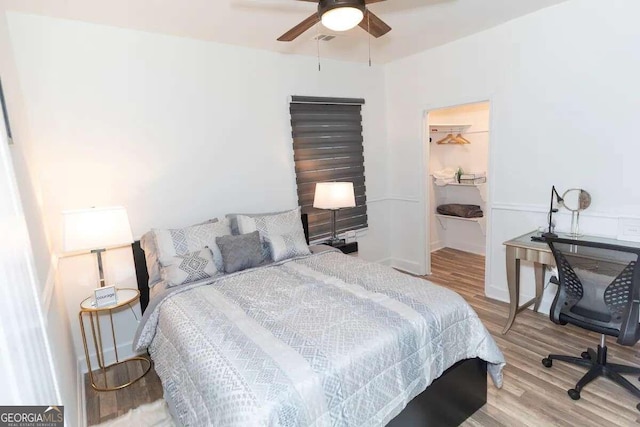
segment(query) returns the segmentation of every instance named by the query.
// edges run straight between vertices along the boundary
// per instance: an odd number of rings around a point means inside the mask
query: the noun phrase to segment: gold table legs
[[[79,319],[85,354],[89,375],[90,383],[93,388],[98,391],[115,391],[126,387],[134,383],[143,377],[151,369],[151,362],[147,358],[136,356],[120,361],[118,355],[112,311],[111,309],[105,309],[109,314],[110,326],[116,361],[109,365],[105,365],[105,360],[99,315],[98,311],[79,311]],[[109,386],[107,376],[107,370],[118,365],[126,364],[135,361],[139,361],[147,365],[143,373],[127,383]],[[91,361],[88,349],[87,339],[85,329],[85,322],[83,318],[83,314],[88,314],[91,324],[91,330],[95,349],[99,367],[104,380],[104,387],[97,385],[91,365]]]

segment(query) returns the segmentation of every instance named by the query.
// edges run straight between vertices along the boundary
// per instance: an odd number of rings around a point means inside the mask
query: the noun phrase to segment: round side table
[[[151,363],[149,359],[138,356],[133,357],[120,361],[118,356],[117,345],[113,323],[113,311],[116,311],[126,306],[130,307],[139,300],[140,294],[138,290],[125,288],[116,288],[117,302],[112,305],[101,307],[95,307],[95,296],[90,296],[81,302],[80,306],[79,319],[87,365],[89,372],[90,383],[93,388],[98,391],[115,391],[126,387],[134,383],[143,377],[151,369]],[[142,374],[124,384],[115,384],[109,386],[107,378],[107,369],[117,366],[135,361],[142,362],[146,366]],[[103,345],[100,323],[100,314],[105,314],[108,313],[111,327],[111,332],[115,354],[116,361],[109,365],[105,364]],[[94,377],[89,354],[87,340],[87,335],[85,329],[85,319],[87,316],[90,320],[92,336],[99,367],[104,379],[104,387],[97,385]]]

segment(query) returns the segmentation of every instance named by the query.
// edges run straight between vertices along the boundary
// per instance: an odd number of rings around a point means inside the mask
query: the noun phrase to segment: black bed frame
[[[457,426],[487,403],[487,363],[479,358],[461,360],[448,369],[423,392],[412,400],[399,415],[389,423],[387,427],[442,427]],[[148,273],[144,254],[139,241],[135,241],[132,245],[133,254],[142,311],[144,312],[149,302]],[[302,214],[302,221],[307,243],[309,242],[309,231],[307,214]]]

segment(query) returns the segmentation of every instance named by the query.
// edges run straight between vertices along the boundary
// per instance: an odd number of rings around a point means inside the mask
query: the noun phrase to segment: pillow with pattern
[[[181,255],[174,255],[169,262],[165,264],[162,270],[163,279],[167,282],[169,287],[187,284],[193,282],[210,278],[214,276],[218,273],[210,248],[204,248],[199,250]]]
[[[186,255],[187,253],[196,251],[207,246],[211,250],[217,271],[223,271],[223,263],[221,254],[215,240],[218,237],[231,234],[229,222],[226,218],[217,222],[196,225],[180,229],[153,229],[156,241],[159,263],[164,267],[173,261],[173,257],[177,255]]]
[[[252,216],[238,215],[237,220],[240,233],[245,234],[258,231],[262,241],[267,243],[269,247],[271,257],[273,261],[279,261],[301,255],[306,255],[310,254],[303,230],[300,212],[300,207],[293,210],[274,215],[258,216]]]

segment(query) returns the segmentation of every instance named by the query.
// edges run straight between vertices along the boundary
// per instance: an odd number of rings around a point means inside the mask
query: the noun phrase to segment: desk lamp
[[[548,228],[547,232],[543,233],[542,236],[546,238],[551,237],[557,237],[557,234],[553,232],[554,230],[554,226],[552,218],[553,218],[553,213],[558,213],[558,207],[562,206],[565,200],[559,195],[554,186],[552,186],[551,194],[550,207],[548,215]],[[557,202],[557,207],[554,207],[554,195]]]
[[[113,248],[131,244],[133,239],[127,213],[125,207],[112,207],[108,208],[95,208],[62,212],[63,218],[63,252],[76,252],[89,251],[96,254],[98,265],[100,287],[105,287],[105,281],[101,254],[108,248]]]
[[[339,209],[356,207],[355,200],[354,187],[352,182],[322,182],[316,184],[313,208],[332,210],[332,236],[328,243],[334,247],[344,242],[336,237],[336,214]]]

